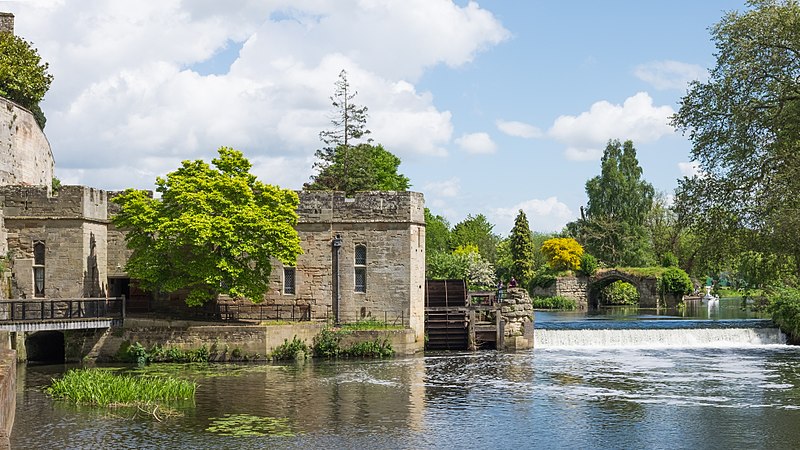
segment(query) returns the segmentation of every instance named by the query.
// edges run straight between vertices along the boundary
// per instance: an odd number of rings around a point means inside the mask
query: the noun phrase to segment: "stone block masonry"
[[[12,259],[12,297],[17,298],[34,298],[34,249],[37,244],[44,244],[44,264],[39,266],[44,268],[44,295],[51,298],[72,298],[102,296],[107,292],[107,227],[107,193],[101,190],[80,186],[63,186],[56,195],[50,195],[45,187],[0,186],[0,205],[4,213],[8,249]]]
[[[54,171],[54,161],[49,142],[30,112],[15,103],[0,97],[0,185],[12,185],[45,186],[49,192],[51,188]],[[0,15],[0,27],[4,16]]]
[[[343,192],[319,191],[303,191],[298,193],[300,198],[298,232],[304,253],[299,256],[295,270],[294,293],[286,289],[283,267],[276,261],[271,278],[272,289],[265,297],[266,304],[311,305],[314,318],[338,315],[340,322],[351,322],[363,319],[386,320],[391,323],[404,324],[415,331],[416,339],[423,342],[424,324],[425,229],[424,216],[424,200],[422,194],[411,192],[362,192],[347,198]],[[362,284],[355,282],[362,277],[366,281]],[[335,238],[341,247],[333,247]]]

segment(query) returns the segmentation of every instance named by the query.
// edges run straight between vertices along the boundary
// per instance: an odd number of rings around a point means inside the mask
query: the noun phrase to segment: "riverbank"
[[[102,362],[116,360],[120,349],[137,342],[147,349],[157,345],[163,348],[173,347],[185,351],[206,348],[212,361],[266,361],[272,352],[286,341],[291,341],[296,337],[310,346],[314,338],[327,326],[323,322],[310,322],[283,324],[226,324],[146,318],[128,317],[123,328],[111,329],[101,333],[77,335],[68,339],[67,347],[72,349],[69,360],[89,359]],[[414,329],[386,329],[382,330],[352,330],[342,340],[342,345],[351,345],[356,342],[387,341],[398,356],[410,355],[423,351],[424,343],[415,340]]]

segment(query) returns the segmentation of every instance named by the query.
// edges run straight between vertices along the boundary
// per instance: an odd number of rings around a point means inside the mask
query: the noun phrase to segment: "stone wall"
[[[0,32],[7,32],[13,34],[14,32],[14,16],[12,13],[4,12],[0,12]]]
[[[524,288],[508,288],[500,302],[501,308],[503,336],[503,349],[515,350],[519,350],[533,347],[533,309],[531,300],[527,292]]]
[[[347,199],[342,192],[302,191],[300,195],[298,232],[304,253],[297,258],[295,294],[284,294],[283,266],[276,264],[271,277],[273,288],[265,297],[267,304],[288,304],[311,305],[313,314],[317,318],[336,313],[337,302],[335,289],[337,278],[339,282],[339,319],[344,323],[369,318],[410,325],[419,341],[423,340],[424,316],[425,231],[424,224],[424,202],[422,194],[410,192],[364,192]],[[355,254],[357,246],[366,246],[366,292],[355,292]],[[332,243],[337,236],[342,240],[338,254],[338,278],[334,270],[336,256]]]
[[[17,362],[15,352],[11,350],[0,350],[0,450],[10,448],[10,444],[9,440],[12,430],[15,417],[16,403],[16,364]]]
[[[95,338],[95,348],[81,350],[91,358],[100,361],[113,360],[123,343],[139,343],[148,348],[157,344],[163,347],[175,347],[185,350],[197,349],[205,345],[218,360],[227,360],[234,351],[250,358],[264,359],[286,341],[290,341],[296,337],[311,347],[314,338],[326,325],[322,323],[300,323],[288,325],[253,325],[204,323],[175,320],[132,318],[127,318],[123,328],[109,330],[101,337]],[[423,350],[422,341],[416,340],[413,330],[382,330],[380,331],[362,331],[354,332],[344,338],[341,345],[346,346],[355,342],[370,341],[377,339],[388,339],[397,355],[410,355]]]
[[[49,142],[32,115],[29,111],[6,99],[0,97],[0,185],[18,185],[45,186],[48,191],[51,189],[54,172],[54,161]]]
[[[549,286],[544,288],[540,287],[534,288],[532,295],[539,297],[546,297],[561,296],[575,300],[579,309],[587,309],[588,305],[588,289],[589,281],[587,277],[583,276],[577,277],[560,277],[556,279],[554,283]]]
[[[107,287],[108,267],[107,254],[107,196],[105,191],[81,186],[65,186],[55,195],[49,195],[44,187],[2,186],[0,190],[0,205],[5,214],[8,247],[12,260],[12,298],[30,298],[34,296],[33,281],[33,249],[37,241],[45,244],[45,296],[52,298],[74,298],[106,295]]]

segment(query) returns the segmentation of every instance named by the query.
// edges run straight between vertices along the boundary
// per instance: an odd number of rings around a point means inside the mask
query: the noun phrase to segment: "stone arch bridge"
[[[589,308],[597,308],[599,305],[599,296],[600,292],[603,288],[616,281],[623,281],[631,284],[638,290],[640,297],[639,306],[645,308],[655,308],[664,304],[660,305],[658,287],[659,281],[657,277],[653,276],[641,276],[615,269],[610,269],[606,270],[598,270],[594,276],[588,278],[586,289],[587,302]]]

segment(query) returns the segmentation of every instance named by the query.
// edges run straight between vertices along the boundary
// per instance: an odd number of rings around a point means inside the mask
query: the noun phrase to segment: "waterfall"
[[[656,327],[644,322],[618,323],[610,327],[605,324],[592,324],[585,322],[553,323],[537,324],[534,330],[534,348],[573,347],[592,347],[596,348],[611,347],[733,347],[773,345],[786,345],[786,337],[779,329],[770,323],[766,325],[762,320],[748,324],[744,321],[736,326],[723,322],[699,321],[695,322],[683,321],[672,323],[661,321]]]

